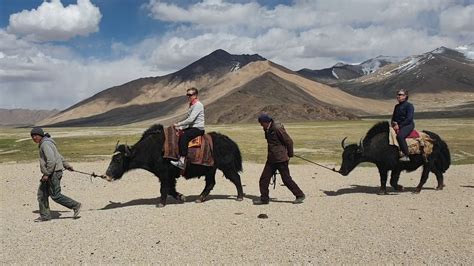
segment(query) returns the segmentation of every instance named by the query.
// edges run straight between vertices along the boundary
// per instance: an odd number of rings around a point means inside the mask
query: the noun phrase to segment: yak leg
[[[176,175],[171,175],[170,177],[171,181],[170,179],[171,186],[170,187],[169,195],[176,199],[178,203],[184,203],[186,199],[186,197],[182,194],[176,191],[176,179],[179,175],[179,173]]]
[[[238,201],[242,201],[244,196],[241,180],[240,176],[237,171],[233,170],[227,170],[229,171],[224,171],[224,175],[234,184],[237,190],[237,196],[236,200]]]
[[[196,201],[197,203],[201,203],[205,201],[213,188],[215,185],[215,179],[216,169],[214,168],[210,170],[209,171],[205,176],[205,180],[206,182],[205,187],[201,193],[199,197]]]
[[[160,199],[158,205],[157,203],[157,207],[163,207],[167,204],[166,203],[167,196],[171,193],[173,187],[175,191],[176,182],[176,178],[170,178],[169,172],[164,174],[163,173],[160,179],[161,183],[160,190]]]
[[[434,166],[432,170],[431,170],[436,176],[438,184],[436,188],[436,190],[443,190],[444,186],[444,177],[442,172],[435,167]]]
[[[415,193],[417,194],[421,192],[423,186],[426,182],[428,178],[430,170],[431,170],[432,166],[429,162],[427,165],[426,163],[423,167],[422,175],[421,176],[420,181],[414,192]]]
[[[399,185],[398,183],[401,171],[400,169],[395,169],[391,171],[391,177],[390,182],[391,186],[396,190],[394,191],[402,191],[404,190],[403,186]]]
[[[388,170],[384,169],[380,168],[382,167],[377,166],[380,175],[380,179],[381,185],[380,190],[378,194],[380,195],[385,194],[385,195],[389,193],[387,193],[386,184],[388,176]]]

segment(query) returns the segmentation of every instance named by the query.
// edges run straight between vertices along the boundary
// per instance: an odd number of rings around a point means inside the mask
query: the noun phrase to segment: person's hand
[[[399,129],[398,123],[397,125],[396,123],[393,127],[395,131],[398,131]]]
[[[41,179],[42,182],[47,182],[49,178],[47,175],[43,175]]]
[[[69,171],[74,171],[73,167],[71,166],[65,167],[65,169]]]

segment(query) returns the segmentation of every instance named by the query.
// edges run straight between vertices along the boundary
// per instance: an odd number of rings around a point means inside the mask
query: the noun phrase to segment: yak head
[[[128,145],[124,144],[118,145],[118,141],[117,144],[106,172],[106,179],[109,181],[120,179],[123,175],[128,169],[129,163],[131,159],[132,153],[131,149]]]
[[[344,143],[347,137],[346,137],[342,140],[341,145],[343,149],[342,158],[342,162],[340,170],[338,171],[341,175],[346,176],[360,163],[362,162],[363,146],[361,141],[359,145],[355,144],[353,144],[345,145]]]

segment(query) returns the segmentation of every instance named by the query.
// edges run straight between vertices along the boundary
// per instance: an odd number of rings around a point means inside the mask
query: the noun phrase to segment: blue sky
[[[0,108],[63,109],[107,88],[142,77],[163,75],[178,70],[217,49],[223,49],[234,54],[257,54],[296,71],[302,68],[318,69],[331,66],[338,62],[357,63],[379,55],[396,56],[406,56],[423,53],[441,46],[454,48],[474,42],[474,0],[432,0],[428,1],[394,0],[279,0],[246,1],[242,0],[179,0],[175,1],[155,0],[53,0],[44,2],[40,0],[0,0]]]

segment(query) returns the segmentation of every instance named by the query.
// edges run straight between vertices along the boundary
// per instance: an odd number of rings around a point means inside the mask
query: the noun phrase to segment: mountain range
[[[404,88],[410,90],[410,100],[415,104],[417,112],[426,112],[436,117],[436,113],[455,113],[458,108],[463,108],[463,114],[470,116],[474,113],[474,62],[462,52],[444,47],[419,55],[403,58],[380,56],[357,65],[337,64],[330,68],[319,70],[302,69],[294,72],[259,55],[232,55],[223,50],[217,50],[176,72],[163,76],[143,78],[104,90],[64,110],[38,122],[37,125],[60,126],[104,126],[134,124],[145,125],[158,122],[165,124],[176,122],[184,117],[187,107],[185,93],[187,88],[195,86],[200,90],[199,97],[206,107],[206,123],[230,123],[253,122],[259,113],[268,112],[283,121],[299,121],[357,119],[362,116],[387,115],[391,113],[396,102],[394,95],[397,88]]]

